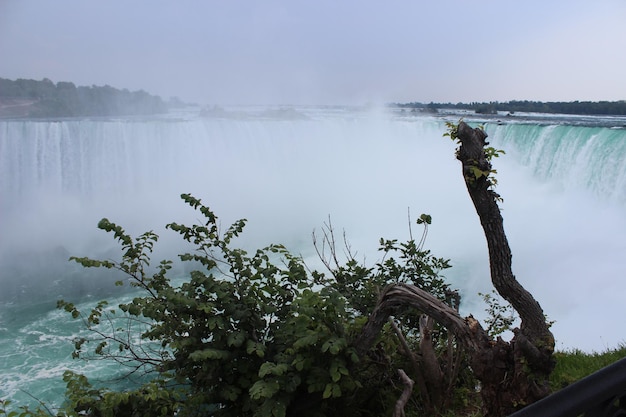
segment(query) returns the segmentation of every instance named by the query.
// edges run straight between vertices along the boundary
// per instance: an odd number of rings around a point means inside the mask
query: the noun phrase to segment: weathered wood
[[[422,361],[421,362],[423,368],[424,378],[428,387],[427,393],[430,397],[430,403],[438,405],[443,404],[444,388],[444,374],[441,369],[433,343],[432,334],[435,321],[429,316],[424,314],[420,316],[419,325],[420,338],[419,347]]]
[[[405,411],[404,411],[406,404],[410,398],[413,389],[414,383],[402,369],[398,369],[398,372],[400,379],[405,386],[405,387],[401,395],[397,401],[394,410],[393,417],[405,417]]]
[[[549,394],[549,376],[554,367],[554,339],[539,303],[534,298],[517,280],[512,271],[512,253],[504,230],[503,221],[498,204],[500,197],[493,189],[494,184],[492,166],[485,150],[487,134],[481,129],[474,129],[461,121],[454,133],[460,144],[457,155],[462,164],[462,173],[470,196],[480,220],[487,242],[492,283],[499,294],[512,305],[521,318],[521,326],[513,330],[515,337],[508,343],[499,338],[494,341],[473,317],[462,318],[456,310],[427,292],[410,284],[395,284],[387,286],[382,292],[375,308],[354,344],[358,354],[363,356],[370,350],[389,316],[400,314],[407,309],[415,309],[427,315],[452,332],[469,356],[473,373],[481,383],[481,394],[486,417],[505,416]],[[424,371],[435,373],[431,377],[437,380],[442,369],[437,368]],[[422,339],[428,339],[428,325],[422,331]],[[429,352],[426,346],[423,352],[428,356]]]
[[[488,415],[507,415],[524,405],[534,402],[549,394],[549,376],[554,367],[554,339],[540,305],[535,299],[517,280],[512,271],[512,253],[504,230],[503,221],[498,205],[499,196],[493,189],[492,166],[485,150],[487,134],[480,128],[472,128],[464,122],[460,122],[456,133],[460,144],[456,157],[462,164],[462,171],[467,189],[480,220],[487,241],[491,278],[496,291],[513,306],[520,316],[521,322],[520,328],[514,330],[514,338],[508,344],[499,340],[495,343],[491,353],[484,352],[485,358],[501,362],[506,372],[503,379],[493,378],[493,366],[479,367],[480,357],[473,360],[473,369],[483,385],[483,399],[488,409]],[[473,176],[477,169],[489,175]]]
[[[485,150],[487,134],[480,128],[473,129],[463,121],[459,123],[457,134],[461,144],[456,157],[462,162],[462,169],[468,192],[474,205],[484,231],[488,247],[492,283],[500,295],[510,303],[520,316],[522,323],[523,332],[532,343],[547,343],[552,336],[547,325],[543,311],[538,303],[534,298],[517,280],[512,271],[512,256],[510,247],[504,230],[503,221],[498,205],[499,195],[492,189],[489,177],[471,178],[472,166],[487,172],[492,169],[491,163],[486,156]]]
[[[420,364],[421,362],[416,353],[412,351],[405,337],[393,318],[394,317],[389,317],[388,321],[399,340],[403,353],[409,360],[412,366],[412,370],[415,376],[415,383],[417,386],[420,393],[423,393],[422,398],[425,409],[429,410],[433,408],[433,405],[429,393],[429,387],[426,382],[425,377],[425,372],[423,368]]]
[[[395,314],[400,314],[411,307],[429,316],[455,334],[464,346],[471,350],[476,348],[474,337],[465,321],[456,310],[446,304],[429,293],[413,285],[407,284],[393,284],[386,287],[379,298],[377,305],[370,315],[368,321],[353,344],[359,356],[363,356],[370,350],[389,316]],[[482,333],[487,337],[481,326]]]

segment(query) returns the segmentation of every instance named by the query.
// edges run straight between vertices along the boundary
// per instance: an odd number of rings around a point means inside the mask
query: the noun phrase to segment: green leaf
[[[430,225],[432,222],[432,216],[431,216],[427,214],[421,214],[417,221],[417,224],[425,224],[423,223]]]
[[[242,345],[246,338],[246,334],[243,332],[235,332],[229,334],[227,340],[227,345],[230,346],[238,347]]]
[[[327,383],[325,387],[323,394],[323,398],[326,399],[333,397],[338,398],[336,397],[341,397],[342,393],[341,389],[339,385],[335,383]]]
[[[284,363],[276,364],[272,362],[266,362],[261,365],[259,371],[258,376],[262,378],[267,375],[271,375],[282,376],[288,371],[289,367],[288,365]]]
[[[293,361],[291,365],[295,367],[298,372],[302,371],[308,363],[309,362],[308,357],[298,354],[294,360]]]
[[[322,346],[322,352],[329,352],[333,355],[336,355],[341,352],[342,349],[347,346],[347,341],[343,338],[331,338],[325,342]]]
[[[342,377],[342,375],[346,375],[345,376],[349,375],[349,371],[339,359],[335,359],[331,364],[329,371],[329,373],[333,382],[338,382]]]
[[[300,338],[294,342],[293,346],[297,349],[312,345],[313,345],[318,342],[319,338],[318,334],[315,332],[311,332],[311,333],[307,335]]]
[[[198,350],[190,354],[189,357],[192,361],[214,360],[227,359],[231,354],[227,351],[211,348],[206,348],[208,349]]]
[[[269,374],[272,374],[272,372],[275,367],[277,365],[271,362],[266,362],[261,365],[261,366],[257,375],[261,378]]]
[[[269,398],[273,396],[279,389],[279,385],[278,381],[274,380],[266,381],[268,380],[259,380],[254,383],[250,389],[249,392],[252,399],[257,400],[263,398]]]
[[[265,350],[266,348],[264,344],[250,340],[248,340],[247,343],[246,350],[247,354],[250,354],[255,353],[258,357],[263,358],[265,355]]]
[[[332,385],[331,383],[327,383],[323,393],[323,399],[327,399],[331,397],[332,393]]]

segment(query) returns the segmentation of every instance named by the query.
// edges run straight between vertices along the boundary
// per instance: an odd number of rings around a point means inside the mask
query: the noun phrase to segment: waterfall
[[[523,165],[529,167],[536,177],[544,181],[551,181],[568,191],[583,189],[590,191],[602,200],[613,202],[626,206],[626,130],[614,128],[558,125],[530,125],[510,124],[506,125],[487,126],[487,130],[500,146],[515,152],[515,158]]]
[[[2,301],[23,302],[39,292],[53,299],[67,295],[68,274],[76,281],[86,272],[67,266],[67,256],[115,256],[115,242],[94,226],[105,216],[135,235],[152,229],[161,236],[159,256],[173,258],[179,250],[177,236],[163,228],[167,222],[193,222],[199,217],[177,197],[189,191],[215,210],[225,226],[242,217],[250,220],[241,244],[252,248],[282,242],[317,268],[310,232],[330,219],[338,231],[344,231],[357,257],[372,265],[378,258],[377,245],[379,237],[408,239],[408,218],[429,212],[434,220],[427,243],[435,255],[452,259],[453,269],[446,275],[464,293],[463,313],[480,315],[483,307],[476,293],[490,291],[486,249],[482,231],[464,186],[452,142],[442,136],[446,129],[443,119],[435,117],[400,117],[381,112],[354,112],[341,109],[308,109],[300,110],[305,117],[266,117],[261,113],[231,113],[229,117],[202,117],[190,113],[158,118],[35,120],[0,120],[0,285],[4,286]],[[508,153],[495,161],[505,223],[514,255],[513,266],[518,279],[537,297],[555,326],[558,347],[598,348],[618,344],[626,328],[616,309],[624,292],[626,213],[626,129],[528,123],[524,124],[485,125],[492,145]],[[86,286],[80,291],[98,295],[104,285]]]

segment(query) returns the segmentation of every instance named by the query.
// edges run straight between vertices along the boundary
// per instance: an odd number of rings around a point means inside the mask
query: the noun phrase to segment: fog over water
[[[83,331],[81,325],[53,307],[58,297],[82,304],[113,297],[114,303],[121,302],[112,282],[121,276],[84,269],[66,261],[70,255],[117,259],[120,249],[110,236],[95,227],[103,216],[121,225],[134,236],[152,229],[161,236],[152,260],[171,259],[184,250],[177,235],[163,227],[171,221],[191,223],[201,218],[179,199],[179,194],[189,191],[215,210],[225,228],[240,217],[250,221],[238,243],[250,250],[272,243],[283,243],[294,253],[302,255],[311,268],[322,268],[312,245],[311,233],[330,218],[337,231],[344,232],[356,256],[370,266],[379,259],[378,242],[380,237],[409,239],[408,215],[414,220],[422,213],[431,213],[433,220],[426,246],[437,256],[449,258],[453,266],[445,275],[463,296],[461,313],[483,318],[485,306],[477,294],[491,291],[485,238],[454,157],[454,144],[443,136],[446,120],[458,120],[459,114],[428,117],[374,109],[334,107],[271,108],[231,108],[219,117],[200,117],[198,111],[186,111],[161,117],[129,118],[0,121],[0,372],[5,379],[0,396],[26,404],[33,401],[24,391],[55,404],[65,391],[61,376],[68,367],[110,385],[121,370],[98,362],[71,361],[72,338]],[[513,252],[513,269],[521,283],[535,295],[552,321],[558,349],[604,350],[625,342],[626,332],[621,305],[626,289],[626,240],[626,129],[548,122],[520,117],[499,124],[497,119],[473,119],[469,122],[484,124],[492,145],[508,152],[495,161],[505,227]]]
[[[2,282],[11,284],[4,301],[27,303],[32,294],[46,293],[51,299],[68,293],[66,283],[81,279],[81,269],[71,265],[69,281],[63,264],[69,255],[114,256],[116,247],[111,238],[95,228],[99,218],[108,217],[136,235],[152,229],[162,236],[155,259],[172,258],[181,251],[177,236],[163,227],[168,222],[196,221],[199,217],[179,199],[180,193],[189,191],[214,209],[226,226],[238,218],[250,219],[241,241],[248,249],[272,243],[285,243],[293,252],[301,254],[312,267],[320,267],[312,246],[311,232],[330,218],[337,230],[344,231],[358,258],[370,264],[378,260],[377,245],[379,237],[406,239],[409,235],[407,217],[426,212],[434,217],[427,244],[437,256],[451,258],[454,268],[446,274],[464,295],[463,313],[481,316],[484,308],[476,294],[491,290],[484,237],[454,158],[454,144],[441,136],[446,129],[442,118],[390,115],[378,110],[309,107],[270,115],[257,107],[233,111],[230,117],[202,118],[194,111],[161,118],[131,119],[0,122],[2,215]],[[535,294],[552,320],[559,348],[601,349],[619,344],[626,333],[617,308],[624,290],[626,215],[624,129],[518,124],[501,125],[485,120],[492,144],[508,153],[495,161],[505,224],[514,255],[514,273]],[[79,287],[83,294],[107,290],[107,282]],[[52,258],[56,269],[35,268]]]

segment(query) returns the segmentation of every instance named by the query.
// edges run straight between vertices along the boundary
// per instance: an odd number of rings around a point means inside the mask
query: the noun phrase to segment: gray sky
[[[557,101],[626,99],[626,0],[568,1],[449,0],[425,1],[377,0],[265,0],[261,1],[139,0],[0,0],[0,77],[71,81],[78,85],[106,85],[133,90],[143,89],[166,98],[173,96],[205,104],[357,104],[396,101],[450,102],[526,100]]]

